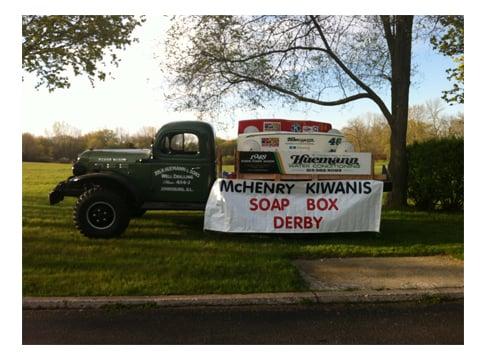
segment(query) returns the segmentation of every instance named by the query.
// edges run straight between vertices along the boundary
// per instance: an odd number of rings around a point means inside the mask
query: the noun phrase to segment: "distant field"
[[[342,234],[301,236],[217,234],[203,231],[203,212],[149,212],[142,218],[133,220],[122,238],[111,240],[91,240],[79,235],[72,223],[72,198],[54,206],[48,204],[48,193],[58,182],[70,175],[70,165],[63,164],[23,163],[23,294],[30,296],[105,295],[138,295],[304,291],[306,286],[290,260],[297,258],[364,256],[391,256],[447,254],[463,259],[463,214],[438,214],[418,212],[397,212],[385,211],[382,216],[381,234]]]

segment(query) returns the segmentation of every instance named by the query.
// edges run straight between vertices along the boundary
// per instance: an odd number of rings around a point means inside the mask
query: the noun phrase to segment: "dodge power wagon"
[[[73,216],[75,225],[82,234],[94,238],[106,238],[118,236],[127,228],[131,217],[140,216],[147,210],[204,210],[211,187],[216,179],[214,132],[210,124],[197,121],[181,121],[167,124],[157,132],[151,149],[135,149],[117,150],[107,149],[89,150],[82,152],[72,166],[73,176],[59,183],[49,195],[50,204],[55,204],[63,200],[65,196],[78,197]]]

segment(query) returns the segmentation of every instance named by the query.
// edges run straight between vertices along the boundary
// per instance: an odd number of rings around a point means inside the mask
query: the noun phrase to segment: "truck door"
[[[190,130],[186,131],[176,130],[162,135],[157,140],[155,156],[151,163],[151,169],[153,197],[152,201],[170,202],[201,203],[207,200],[209,193],[211,178],[209,167],[211,166],[206,145],[200,142],[200,134]]]

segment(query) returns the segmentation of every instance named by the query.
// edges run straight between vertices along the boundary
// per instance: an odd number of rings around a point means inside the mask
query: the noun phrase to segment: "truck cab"
[[[91,149],[81,153],[72,167],[73,175],[66,180],[59,183],[50,194],[50,204],[57,204],[66,196],[78,197],[74,210],[74,221],[77,228],[85,235],[91,237],[116,237],[125,230],[131,217],[141,215],[147,210],[204,210],[211,187],[216,180],[215,151],[215,138],[213,128],[209,124],[198,121],[179,121],[166,124],[158,131],[153,141],[151,149]]]

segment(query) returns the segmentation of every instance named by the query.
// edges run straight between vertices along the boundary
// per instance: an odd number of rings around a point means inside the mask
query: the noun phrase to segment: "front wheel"
[[[84,235],[91,238],[109,238],[121,235],[127,227],[130,219],[129,212],[126,202],[117,194],[111,191],[97,187],[85,191],[78,199],[74,208],[73,217],[76,228]]]

